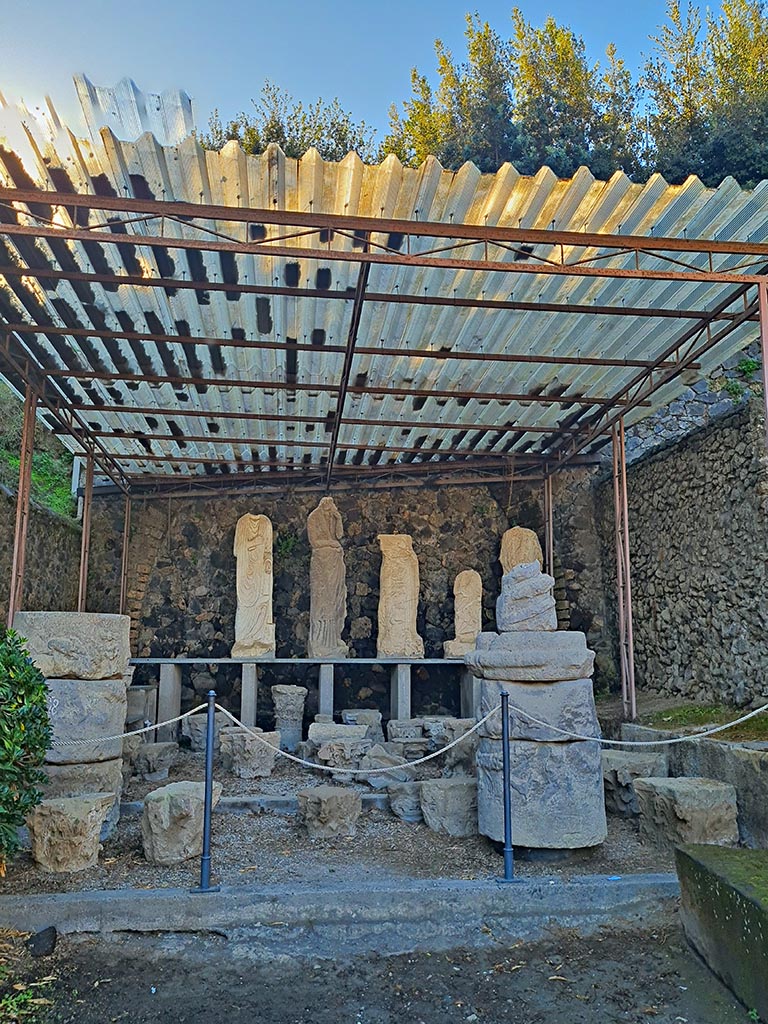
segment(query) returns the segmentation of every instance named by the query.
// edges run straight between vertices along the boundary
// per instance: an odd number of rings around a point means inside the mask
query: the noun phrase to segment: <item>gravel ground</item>
[[[589,1024],[744,1024],[748,1013],[686,947],[677,929],[669,932],[607,934],[585,940],[564,934],[548,942],[429,954],[425,952],[390,957],[362,956],[351,963],[278,961],[260,962],[251,950],[196,941],[185,949],[180,946],[130,942],[60,942],[53,956],[35,962],[24,956],[14,958],[12,977],[22,986],[45,976],[52,980],[32,990],[51,1002],[45,1011],[44,1024],[161,1024],[406,1024]]]

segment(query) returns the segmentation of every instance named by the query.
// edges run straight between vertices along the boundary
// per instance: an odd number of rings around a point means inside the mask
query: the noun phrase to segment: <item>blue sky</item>
[[[438,37],[458,55],[463,51],[464,14],[474,8],[502,34],[509,33],[512,3],[459,0],[335,0],[331,3],[265,0],[100,0],[0,0],[0,39],[4,40],[0,69],[0,90],[10,99],[21,95],[31,105],[50,93],[59,111],[70,120],[77,109],[70,75],[82,70],[98,85],[110,85],[127,74],[143,89],[153,91],[181,87],[192,95],[202,124],[216,105],[225,117],[247,106],[266,77],[304,100],[338,97],[344,107],[382,132],[386,125],[388,104],[408,97],[410,68],[414,65],[431,75],[434,71],[433,40]],[[591,58],[599,58],[611,40],[631,66],[638,67],[650,47],[648,37],[664,19],[664,0],[624,4],[599,0],[551,0],[545,4],[523,0],[519,4],[528,19],[538,24],[550,13],[583,36]]]

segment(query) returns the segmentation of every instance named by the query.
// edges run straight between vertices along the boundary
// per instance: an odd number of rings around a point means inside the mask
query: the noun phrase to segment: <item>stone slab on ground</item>
[[[123,677],[128,671],[130,656],[130,616],[85,612],[40,612],[18,611],[14,619],[14,629],[26,639],[31,658],[46,678],[69,678],[95,680]]]
[[[544,683],[521,683],[509,681],[503,682],[485,679],[481,683],[481,718],[500,705],[502,691],[507,691],[510,699],[510,738],[544,742],[568,742],[569,738],[547,726],[577,735],[600,738],[601,731],[596,712],[591,678]],[[481,734],[496,739],[501,739],[502,718],[499,710],[481,729]],[[527,715],[547,724],[543,726],[531,722]]]
[[[141,826],[144,855],[149,862],[165,865],[176,864],[200,855],[202,851],[205,785],[201,782],[183,781],[169,784],[151,792],[145,798]],[[219,802],[222,792],[222,785],[214,780],[213,787],[213,807]]]
[[[104,820],[100,834],[101,841],[110,837],[120,817],[120,800],[123,782],[122,766],[124,761],[120,758],[107,761],[80,764],[44,765],[43,768],[48,780],[40,786],[45,799],[55,799],[63,797],[72,797],[96,793],[113,793],[113,803]]]
[[[637,778],[654,777],[665,777],[667,773],[667,754],[608,749],[602,751],[602,767],[606,808],[608,812],[630,817],[639,815],[640,810],[634,788],[634,782]]]
[[[127,703],[125,687],[121,679],[96,680],[71,678],[48,678],[47,682],[48,690],[48,707],[52,730],[52,744],[46,755],[46,762],[53,764],[78,764],[112,760],[122,757],[122,738],[107,740],[103,737],[120,737],[124,730]]]
[[[676,865],[681,888],[680,916],[687,939],[703,959],[745,1005],[763,1020],[768,1020],[768,850],[718,849],[708,845],[688,845],[676,850]]]
[[[357,822],[362,810],[362,803],[360,793],[354,790],[328,785],[323,785],[298,791],[298,819],[306,828],[310,838],[333,838],[339,836],[355,836]]]
[[[67,873],[85,870],[96,864],[100,847],[100,835],[103,822],[109,810],[114,804],[114,793],[92,793],[84,795],[45,800],[36,806],[27,818],[32,854],[35,863],[44,871],[55,873]]]
[[[738,843],[737,804],[735,788],[729,784],[706,778],[646,778],[634,780],[634,787],[640,810],[640,834],[644,840],[659,846],[690,843],[705,843],[726,846]]]
[[[445,779],[430,779],[422,782],[420,795],[422,813],[427,826],[434,831],[458,837],[476,835],[478,831],[477,808],[477,783],[474,778],[454,777]]]

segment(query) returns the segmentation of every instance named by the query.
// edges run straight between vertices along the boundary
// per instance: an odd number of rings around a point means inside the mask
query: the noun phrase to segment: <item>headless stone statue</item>
[[[238,521],[235,534],[234,551],[237,562],[237,608],[235,622],[235,643],[232,649],[232,657],[273,657],[275,653],[275,627],[272,612],[273,568],[272,558],[273,534],[271,521],[264,515],[245,514]]]
[[[382,553],[378,615],[378,631],[377,652],[379,657],[401,657],[424,658],[424,646],[422,638],[418,635],[416,626],[419,592],[419,564],[413,548],[412,538],[407,535],[379,535],[378,539]]]
[[[503,576],[517,565],[538,562],[540,570],[543,566],[543,555],[541,546],[535,531],[517,526],[507,530],[502,536],[500,558]]]
[[[479,573],[474,570],[464,570],[457,575],[454,582],[454,605],[455,639],[446,641],[444,645],[444,654],[446,658],[459,658],[475,648],[475,641],[482,628],[482,581]]]
[[[308,515],[307,530],[312,551],[310,565],[310,623],[308,653],[311,658],[347,658],[349,647],[342,641],[341,634],[345,623],[347,594],[344,555],[340,541],[343,536],[343,529],[341,517],[332,498],[323,496],[318,506]]]

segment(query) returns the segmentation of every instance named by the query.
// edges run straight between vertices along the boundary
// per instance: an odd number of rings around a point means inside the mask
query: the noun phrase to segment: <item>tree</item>
[[[615,171],[620,170],[637,179],[642,175],[644,142],[637,104],[637,88],[625,63],[617,54],[616,47],[610,43],[606,50],[607,64],[598,81],[596,92],[596,115],[591,130],[591,153],[589,159],[590,170],[599,178],[608,179]]]

